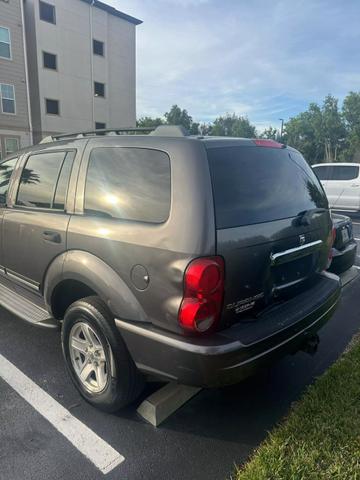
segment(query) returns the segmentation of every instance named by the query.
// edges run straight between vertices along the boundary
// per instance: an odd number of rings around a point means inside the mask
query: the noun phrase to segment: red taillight
[[[328,269],[330,267],[333,255],[333,250],[332,248],[334,244],[336,237],[336,228],[333,227],[328,237],[327,242],[329,250],[328,253],[328,260],[326,269]]]
[[[185,329],[195,332],[202,333],[207,332],[213,329],[220,316],[223,299],[224,289],[224,262],[222,257],[215,256],[213,257],[199,258],[192,261],[188,266],[184,275],[184,296],[180,307],[178,316],[180,325]]]
[[[254,139],[253,141],[257,146],[264,147],[277,148],[282,149],[280,148],[285,148],[285,145],[275,141],[276,140],[268,139]]]

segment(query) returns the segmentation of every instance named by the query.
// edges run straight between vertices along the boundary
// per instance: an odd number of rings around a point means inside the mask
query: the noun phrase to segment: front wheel
[[[107,412],[114,412],[135,400],[142,391],[144,384],[144,380],[133,361],[121,336],[115,326],[112,316],[103,302],[97,297],[88,297],[73,303],[66,312],[62,329],[62,347],[67,369],[74,384],[82,396],[91,404]]]

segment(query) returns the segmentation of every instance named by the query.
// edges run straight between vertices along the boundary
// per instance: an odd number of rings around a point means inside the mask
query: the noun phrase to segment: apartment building
[[[6,55],[6,29],[9,30],[13,44],[19,32],[26,31],[23,40],[27,54],[23,58],[23,83],[14,85],[14,101],[16,105],[16,113],[6,114],[14,120],[18,113],[24,114],[24,119],[28,118],[27,128],[35,144],[45,136],[72,131],[82,131],[97,128],[134,126],[136,122],[136,27],[141,21],[115,9],[104,3],[97,0],[0,0],[0,25],[4,24],[5,34],[0,32],[0,61],[2,50]],[[17,31],[14,25],[9,25],[1,13],[10,7],[20,10],[20,17],[13,21],[19,26]],[[11,85],[12,74],[2,75],[2,63],[0,69],[0,84]],[[5,103],[12,94],[12,90],[5,86],[1,97]],[[29,92],[28,109],[19,96],[24,90],[26,99],[26,84]],[[0,135],[4,127],[3,113],[0,117]],[[22,147],[26,144],[26,138],[18,140]],[[15,55],[6,60],[10,63],[14,60]],[[20,21],[22,6],[24,22]],[[15,42],[19,45],[21,37]],[[5,39],[3,48],[1,39]],[[25,28],[20,27],[24,23]]]
[[[19,0],[0,0],[0,159],[12,152],[17,150],[21,146],[25,146],[31,144],[31,140],[27,86],[28,88],[25,51],[24,47],[25,43],[25,38],[23,26],[23,19],[22,2]]]

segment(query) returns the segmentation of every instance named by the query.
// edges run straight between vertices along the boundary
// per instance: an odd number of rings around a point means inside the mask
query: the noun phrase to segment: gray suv
[[[211,137],[188,137],[180,127],[157,127],[150,135],[138,130],[105,130],[53,137],[2,161],[0,165],[1,240],[0,257],[0,304],[25,320],[43,327],[61,326],[62,348],[69,375],[83,397],[103,410],[114,411],[134,400],[142,390],[146,376],[206,387],[234,384],[283,354],[296,351],[311,341],[336,308],[340,293],[339,278],[327,272],[333,237],[327,199],[317,178],[298,151],[273,141]]]

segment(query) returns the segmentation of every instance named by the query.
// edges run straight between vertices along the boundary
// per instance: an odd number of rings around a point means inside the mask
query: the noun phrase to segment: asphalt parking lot
[[[320,332],[320,345],[317,354],[313,357],[301,352],[285,358],[268,370],[234,387],[201,392],[156,429],[137,416],[135,405],[114,416],[99,412],[84,402],[69,381],[62,360],[59,331],[38,329],[19,320],[7,311],[0,309],[0,363],[8,362],[21,372],[61,407],[65,407],[84,430],[85,437],[90,441],[100,437],[109,448],[117,452],[121,460],[105,477],[109,479],[175,479],[224,479],[229,477],[235,463],[241,464],[266,436],[268,431],[287,413],[291,403],[299,397],[309,383],[336,360],[360,326],[358,308],[359,276],[344,288],[341,304],[333,318]],[[105,475],[65,436],[42,416],[33,405],[24,400],[0,375],[0,480],[50,479],[102,479]],[[354,234],[360,245],[360,216],[354,216]],[[33,396],[39,408],[45,400],[40,396]],[[152,383],[142,398],[157,387]],[[356,262],[360,270],[360,256]],[[97,455],[102,455],[100,446]]]

